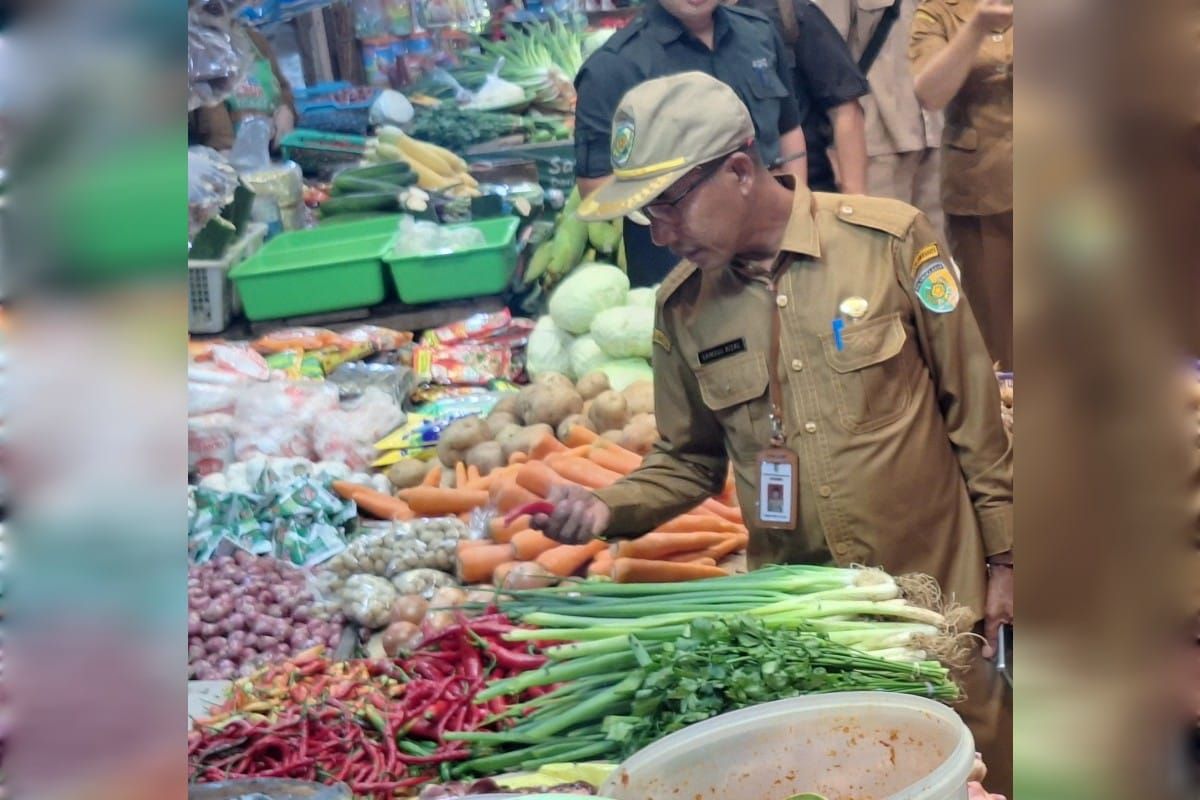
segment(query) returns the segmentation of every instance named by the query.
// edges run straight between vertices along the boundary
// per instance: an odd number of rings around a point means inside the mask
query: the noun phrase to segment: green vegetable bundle
[[[508,709],[503,716],[520,720],[504,733],[452,735],[473,744],[478,756],[460,767],[463,773],[534,768],[541,759],[622,758],[666,734],[721,713],[764,702],[806,694],[845,691],[883,691],[916,694],[950,702],[960,695],[947,667],[931,655],[953,664],[959,655],[952,619],[903,599],[898,582],[879,571],[817,567],[773,567],[750,574],[677,584],[580,583],[549,590],[516,593],[506,612],[542,629],[512,631],[506,638],[515,641],[562,641],[545,652],[554,664],[493,685],[480,695],[480,701],[558,684],[553,691]],[[927,582],[913,581],[913,586],[928,590]]]
[[[480,85],[501,59],[500,77],[535,93],[535,103],[542,107],[558,111],[573,111],[576,99],[573,81],[583,62],[583,45],[586,35],[581,28],[553,16],[546,22],[527,25],[520,28],[509,25],[504,28],[505,40],[497,41],[476,37],[481,53],[468,53],[463,57],[466,67],[454,73],[464,85]]]

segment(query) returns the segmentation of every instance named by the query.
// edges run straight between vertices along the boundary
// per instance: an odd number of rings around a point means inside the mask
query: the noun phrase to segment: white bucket
[[[601,795],[619,800],[662,800],[667,797],[694,800],[728,800],[732,798],[783,800],[803,792],[814,792],[830,800],[967,800],[966,782],[974,761],[974,742],[961,718],[946,706],[924,698],[881,692],[855,692],[807,696],[769,703],[722,715],[679,731],[639,751],[618,768],[600,790]]]

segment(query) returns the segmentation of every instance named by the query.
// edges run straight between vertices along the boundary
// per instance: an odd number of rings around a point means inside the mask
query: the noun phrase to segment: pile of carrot
[[[498,514],[491,524],[491,542],[472,540],[459,543],[457,572],[464,583],[494,583],[501,586],[514,567],[523,562],[536,562],[547,574],[561,579],[573,576],[606,577],[618,582],[657,582],[690,580],[727,575],[728,571],[719,566],[723,559],[745,549],[749,536],[733,493],[732,477],[720,495],[707,501],[640,537],[611,545],[598,541],[582,545],[560,545],[531,527],[529,516],[520,516],[506,524],[505,514],[548,497],[553,487],[572,484],[597,489],[610,485],[640,466],[643,457],[576,425],[563,442],[548,434],[527,454],[516,453],[507,465],[482,476],[459,465],[462,475],[454,488],[440,488],[436,467],[421,486],[398,491],[395,497],[360,486],[335,482],[333,489],[344,497],[355,501],[361,511],[383,519],[400,520],[456,514],[466,520],[477,508],[492,507]]]

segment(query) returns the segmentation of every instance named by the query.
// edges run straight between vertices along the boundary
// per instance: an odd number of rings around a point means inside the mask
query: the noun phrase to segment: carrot
[[[492,540],[497,543],[508,543],[518,533],[529,528],[530,515],[523,515],[518,517],[510,524],[506,525],[503,517],[496,517],[491,520],[489,527]]]
[[[493,483],[496,479],[496,471],[486,476],[482,476],[468,481],[464,488],[471,490],[479,490],[488,491]]]
[[[694,551],[702,551],[721,544],[731,535],[715,532],[699,532],[690,534],[676,533],[649,533],[635,539],[622,540],[618,547],[617,557],[625,558],[661,559],[669,555]]]
[[[519,486],[515,482],[505,482],[492,499],[498,510],[504,513],[536,501],[541,500],[538,496]]]
[[[510,456],[507,463],[510,465],[525,464],[529,459],[529,454],[519,451],[514,451]]]
[[[439,515],[456,514],[473,510],[487,504],[489,496],[487,491],[463,489],[448,489],[429,487],[416,487],[399,491],[400,498],[409,504],[414,512],[425,515]]]
[[[390,520],[410,520],[416,517],[414,510],[402,499],[362,486],[342,481],[334,481],[332,487],[339,496],[354,501],[359,509],[381,519]]]
[[[567,447],[560,442],[553,434],[546,433],[530,451],[528,456],[532,460],[541,460],[552,453],[567,451]]]
[[[514,549],[515,557],[520,561],[530,561],[534,560],[547,551],[559,547],[558,543],[536,530],[527,528],[513,535],[510,542]]]
[[[460,554],[465,550],[470,549],[475,547],[486,546],[490,543],[485,540],[479,539],[461,539],[456,544],[456,553]]]
[[[741,533],[727,537],[726,541],[710,547],[705,551],[705,555],[709,556],[719,563],[724,558],[747,547],[749,539],[748,533]]]
[[[497,567],[513,560],[513,549],[511,545],[502,544],[484,545],[468,548],[458,552],[458,577],[462,583],[476,583],[485,582],[491,579]]]
[[[540,461],[529,461],[521,466],[515,477],[517,485],[543,498],[548,497],[550,491],[555,485],[563,483],[563,478],[553,469],[545,463]]]
[[[573,425],[568,432],[565,444],[569,447],[577,447],[583,445],[590,445],[599,439],[599,435],[593,431],[581,425]]]
[[[693,551],[688,553],[682,553],[669,556],[661,560],[677,563],[699,564],[709,566],[717,566],[717,560],[706,554],[706,551]]]
[[[643,457],[613,442],[603,439],[598,439],[594,444],[588,455],[589,459],[613,471],[623,474],[627,474],[638,468],[642,462]]]
[[[443,466],[439,463],[433,466],[426,475],[421,485],[428,487],[434,487],[438,486],[442,477],[443,471]]]
[[[619,473],[614,472],[584,458],[574,457],[561,457],[548,460],[547,463],[563,478],[593,489],[610,485],[622,477]]]
[[[588,563],[593,558],[608,547],[607,543],[601,540],[593,540],[585,544],[577,545],[559,545],[543,553],[536,559],[537,563],[549,572],[559,577],[569,577]]]
[[[494,586],[500,587],[504,586],[508,576],[512,569],[520,563],[519,561],[508,561],[499,565],[494,569],[492,577],[492,582]]]
[[[604,576],[610,576],[613,564],[615,559],[610,548],[606,548],[595,556],[588,568],[587,573],[589,577]]]
[[[465,464],[461,461],[456,463],[454,470],[455,480],[454,488],[458,489],[465,488],[465,484],[467,483],[467,476]]]
[[[739,508],[728,506],[711,498],[702,503],[699,507],[716,514],[726,520],[732,522],[739,524],[744,524],[744,520]]]
[[[711,514],[690,513],[679,516],[657,527],[654,532],[671,533],[688,533],[700,531],[715,531],[731,533],[742,533],[746,531],[745,527]]]
[[[473,465],[468,465],[466,468],[466,477],[465,486],[480,480],[482,476],[477,467]]]
[[[727,576],[729,572],[718,567],[699,564],[629,558],[617,558],[614,562],[612,573],[613,580],[618,583],[645,583],[686,581]]]

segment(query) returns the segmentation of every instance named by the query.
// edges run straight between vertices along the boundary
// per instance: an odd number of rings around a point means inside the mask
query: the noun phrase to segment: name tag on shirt
[[[772,447],[764,450],[758,455],[759,489],[757,516],[758,527],[773,529],[795,530],[798,520],[798,458],[794,452],[785,448]]]
[[[703,366],[719,360],[746,351],[746,342],[744,338],[740,338],[703,351],[698,354],[699,364]]]

